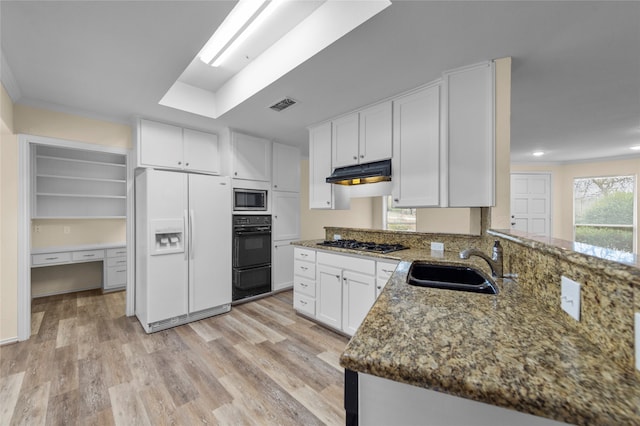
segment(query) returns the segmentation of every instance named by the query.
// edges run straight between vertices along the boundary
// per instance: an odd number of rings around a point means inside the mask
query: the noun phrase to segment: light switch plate
[[[436,251],[444,251],[444,243],[438,242],[431,242],[431,250]]]
[[[572,280],[562,275],[561,280],[561,308],[565,311],[572,317],[578,321],[580,321],[580,283]]]
[[[640,371],[640,312],[636,312],[635,315],[635,355],[636,369]]]

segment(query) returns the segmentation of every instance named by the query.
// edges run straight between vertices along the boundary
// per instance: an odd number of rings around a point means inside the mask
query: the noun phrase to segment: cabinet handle
[[[115,262],[118,264],[126,264],[126,260],[121,260],[119,261]]]
[[[181,165],[183,163],[180,161],[178,161],[178,165]]]
[[[340,276],[339,275],[335,275],[336,277],[336,278],[340,279]]]
[[[125,270],[118,270],[115,272],[120,273],[126,272],[126,268]]]
[[[234,172],[234,175],[236,176],[239,174],[236,172]]]
[[[304,283],[300,283],[300,286],[306,288],[308,287],[308,285]]]
[[[390,270],[382,269],[383,272],[387,273],[391,273],[394,271]]]
[[[514,226],[517,224],[515,222],[511,222],[511,225]]]
[[[308,267],[302,266],[300,266],[300,269],[305,270],[305,271],[308,270]]]
[[[300,256],[303,257],[308,257],[308,254],[304,253],[300,253]]]
[[[379,291],[382,287],[381,286],[377,286],[377,288]]]
[[[277,183],[275,186],[274,184],[274,188],[277,188],[278,187]]]
[[[394,201],[395,202],[399,202],[399,199],[395,198]]]
[[[364,158],[364,155],[360,155],[360,158]]]
[[[83,255],[83,257],[93,257],[96,255],[94,254],[87,254]]]
[[[330,205],[330,201],[326,201],[326,204],[329,205]]]
[[[49,257],[45,258],[45,260],[56,260],[59,258],[57,257]]]
[[[357,160],[357,156],[353,156],[353,159],[356,160]]]
[[[300,304],[303,305],[307,305],[307,302],[303,300],[300,300]]]
[[[186,164],[185,162],[185,166],[189,166],[189,165],[188,161]]]

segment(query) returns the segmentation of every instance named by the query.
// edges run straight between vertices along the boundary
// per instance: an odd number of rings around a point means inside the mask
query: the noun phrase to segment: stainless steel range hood
[[[326,178],[326,182],[329,183],[344,185],[355,185],[391,181],[391,160],[385,160],[381,161],[337,168],[333,170],[332,175]]]

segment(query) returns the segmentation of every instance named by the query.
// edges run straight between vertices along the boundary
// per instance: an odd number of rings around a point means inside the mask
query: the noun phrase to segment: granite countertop
[[[458,258],[457,252],[434,252],[422,249],[412,249],[380,255],[316,246],[321,240],[296,242],[297,246],[400,260],[398,268],[341,356],[340,363],[345,368],[486,403],[574,424],[640,424],[640,373],[633,369],[624,370],[616,364],[608,361],[602,351],[588,339],[563,312],[554,312],[537,303],[512,280],[496,280],[500,291],[497,296],[409,286],[405,282],[411,260],[423,260],[435,263],[469,263]],[[488,271],[487,263],[481,260],[472,264]]]
[[[343,367],[401,382],[561,421],[578,424],[638,424],[640,420],[640,379],[635,371],[623,371],[613,363],[608,363],[597,348],[564,318],[539,306],[519,290],[517,283],[510,280],[498,280],[499,294],[495,296],[416,287],[404,283],[411,262],[402,262],[341,356],[340,362]]]

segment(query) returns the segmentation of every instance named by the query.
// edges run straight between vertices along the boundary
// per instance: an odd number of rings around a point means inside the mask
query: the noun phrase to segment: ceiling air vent
[[[277,112],[280,112],[287,108],[291,107],[297,103],[297,101],[291,98],[287,97],[283,98],[285,99],[280,100],[269,107],[271,109]]]

